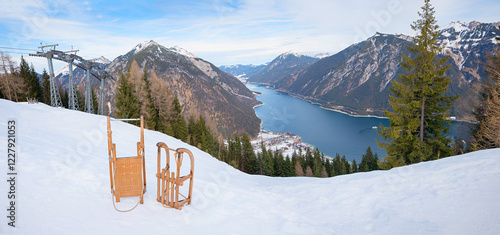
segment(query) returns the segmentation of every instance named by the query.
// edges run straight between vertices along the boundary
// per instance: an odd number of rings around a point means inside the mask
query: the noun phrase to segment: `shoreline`
[[[269,84],[260,83],[246,82],[249,84],[263,85],[264,86],[275,91],[286,93],[286,94],[310,103],[319,106],[319,108],[330,111],[336,112],[347,115],[352,117],[371,118],[385,119],[389,119],[388,117],[375,115],[363,114],[353,114],[341,109],[337,109],[329,107],[324,107],[322,103],[315,102],[300,95],[288,92],[288,91],[280,89],[275,89]],[[455,120],[451,120],[451,121],[468,123],[471,124],[477,124],[472,121],[468,120],[456,119]],[[264,105],[263,103],[260,105]]]

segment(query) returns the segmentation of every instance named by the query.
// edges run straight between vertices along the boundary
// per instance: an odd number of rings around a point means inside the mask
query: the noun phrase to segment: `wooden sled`
[[[164,207],[173,208],[181,210],[183,206],[191,204],[193,183],[194,161],[193,154],[188,150],[183,148],[171,149],[163,142],[156,143],[158,147],[157,162],[157,201],[161,203]],[[189,174],[184,176],[180,176],[180,171],[183,161],[183,157],[186,152],[189,156],[191,165]],[[177,168],[175,172],[170,172],[170,151],[174,151],[174,158]],[[179,188],[185,184],[183,183],[189,179],[189,189],[187,197],[181,194]],[[165,148],[166,156],[166,163],[165,168],[161,168],[161,150]],[[179,201],[179,195],[183,197]]]
[[[144,125],[143,116],[139,119],[115,119],[118,120],[140,120],[140,142],[137,142],[137,156],[123,157],[117,158],[116,153],[116,144],[112,142],[112,134],[110,122],[110,117],[107,117],[108,154],[109,156],[110,182],[112,196],[116,197],[116,202],[120,202],[120,198],[125,197],[134,197],[138,196],[140,200],[138,204],[128,211],[132,210],[140,203],[143,204],[143,196],[146,192],[146,181],[144,143]],[[115,205],[115,209],[121,212],[127,212],[118,210]],[[115,203],[114,199],[112,203]]]

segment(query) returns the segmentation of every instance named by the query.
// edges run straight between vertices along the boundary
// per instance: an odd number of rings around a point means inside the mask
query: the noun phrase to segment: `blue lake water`
[[[250,90],[263,93],[256,98],[264,104],[255,108],[256,114],[262,121],[262,129],[275,132],[289,132],[301,136],[303,141],[316,147],[326,155],[334,157],[338,152],[341,156],[345,155],[346,159],[350,161],[354,159],[359,163],[368,146],[370,146],[373,152],[377,153],[380,158],[387,155],[384,149],[378,148],[376,139],[382,140],[377,134],[377,129],[372,128],[382,125],[389,126],[389,119],[370,117],[354,117],[339,112],[323,109],[319,106],[289,95],[283,92],[279,92],[261,85],[255,84],[245,84]],[[468,131],[468,124],[460,122],[453,122],[452,129],[449,134],[454,137],[458,136],[465,137]]]

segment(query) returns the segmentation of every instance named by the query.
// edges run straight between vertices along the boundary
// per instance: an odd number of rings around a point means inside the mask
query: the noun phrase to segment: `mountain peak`
[[[279,57],[281,58],[285,58],[289,56],[300,57],[305,55],[294,52],[290,51],[289,51],[287,52],[286,52],[280,55]]]
[[[94,62],[101,63],[106,65],[112,62],[103,56],[100,57],[95,59],[94,58]]]
[[[136,53],[143,50],[144,49],[152,45],[159,45],[158,43],[153,40],[149,40],[142,42],[135,46],[134,49],[131,50],[135,52],[133,53]]]
[[[459,21],[453,21],[449,24],[444,26],[439,27],[438,30],[441,31],[447,30],[450,29],[454,29],[455,32],[459,32],[470,29],[469,28],[469,24],[465,23],[467,22]],[[472,21],[471,23],[473,23]]]

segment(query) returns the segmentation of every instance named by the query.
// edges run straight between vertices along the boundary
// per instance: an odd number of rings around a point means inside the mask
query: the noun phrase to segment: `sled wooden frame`
[[[116,144],[112,142],[112,134],[110,122],[110,118],[108,115],[107,120],[108,153],[109,157],[110,181],[112,196],[116,197],[116,202],[120,202],[120,198],[125,197],[140,197],[140,203],[143,204],[143,197],[146,192],[146,175],[145,164],[144,141],[144,123],[143,116],[138,119],[114,119],[123,121],[134,120],[140,120],[140,140],[137,144],[137,155],[130,157],[123,157],[117,158],[116,153]],[[125,212],[123,211],[117,210],[121,212]],[[134,208],[127,211],[134,209]]]
[[[164,207],[173,208],[181,210],[183,206],[191,204],[192,198],[194,163],[194,158],[192,153],[187,149],[182,148],[174,149],[170,149],[163,141],[156,144],[158,148],[157,161],[157,201],[161,203]],[[186,152],[190,159],[190,173],[184,176],[180,176],[180,171],[183,161],[183,156]],[[179,190],[179,187],[184,185],[184,182],[188,180],[189,178],[189,191],[187,197],[181,194]],[[170,172],[170,151],[174,151],[174,158],[177,168],[175,172]],[[165,149],[166,155],[166,161],[165,168],[161,168],[161,149]],[[179,201],[179,195],[183,197]]]

